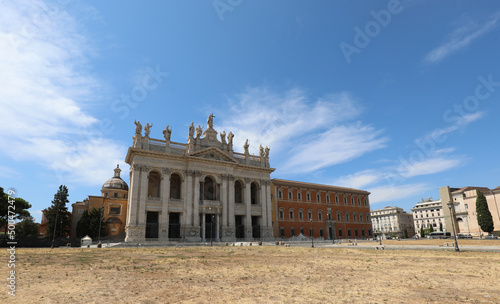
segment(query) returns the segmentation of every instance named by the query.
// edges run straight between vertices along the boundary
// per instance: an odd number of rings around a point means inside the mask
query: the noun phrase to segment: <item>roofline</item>
[[[329,185],[319,184],[304,182],[295,181],[282,179],[271,179],[272,183],[279,185],[292,185],[305,188],[319,188],[325,190],[343,192],[348,192],[368,195],[371,194],[370,192],[363,190],[356,189],[352,188],[333,186]]]

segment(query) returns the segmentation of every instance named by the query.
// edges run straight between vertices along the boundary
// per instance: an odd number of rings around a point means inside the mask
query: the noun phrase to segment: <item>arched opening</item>
[[[149,173],[148,182],[148,197],[157,198],[161,197],[160,196],[160,188],[161,176],[158,172],[154,171],[153,171]]]
[[[242,183],[238,180],[236,180],[234,186],[234,191],[235,195],[234,200],[236,204],[240,204],[243,203],[243,187]]]
[[[254,182],[252,182],[251,185],[251,204],[259,204],[259,197],[258,199],[259,190],[258,185]]]
[[[216,185],[216,184],[212,178],[208,176],[204,178],[203,195],[203,199],[206,200],[217,200]]]
[[[171,175],[170,180],[170,198],[173,199],[181,199],[181,177],[177,174],[175,173]]]

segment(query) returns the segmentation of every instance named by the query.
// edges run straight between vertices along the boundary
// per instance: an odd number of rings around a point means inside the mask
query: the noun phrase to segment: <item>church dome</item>
[[[119,169],[119,165],[116,166],[118,167],[114,169],[115,174],[113,175],[115,176],[105,182],[102,187],[102,190],[109,189],[113,189],[128,190],[128,186],[126,182],[121,179],[120,175],[121,169]]]

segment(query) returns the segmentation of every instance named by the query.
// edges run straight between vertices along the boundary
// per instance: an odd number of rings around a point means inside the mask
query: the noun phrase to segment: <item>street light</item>
[[[310,232],[311,236],[312,246],[314,249],[314,245],[313,238],[314,240],[313,233],[313,223],[312,214],[310,218],[311,226],[311,234]]]
[[[452,223],[452,227],[454,235],[455,247],[455,251],[460,251],[457,241],[456,232],[454,224],[454,219],[452,215],[452,208],[453,204],[452,202],[448,202],[447,204],[450,212],[450,218]]]

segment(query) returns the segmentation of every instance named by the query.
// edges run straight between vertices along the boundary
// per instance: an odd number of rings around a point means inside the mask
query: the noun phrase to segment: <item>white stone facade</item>
[[[170,137],[172,130],[167,127],[163,132],[165,140],[153,139],[149,137],[151,125],[146,125],[144,137],[142,133],[142,126],[138,121],[133,144],[128,150],[126,161],[130,166],[130,182],[126,226],[126,242],[143,242],[147,240],[213,241],[260,240],[269,240],[273,238],[271,211],[271,185],[270,174],[275,170],[269,166],[269,148],[260,147],[260,155],[250,155],[248,151],[248,140],[244,147],[244,153],[233,152],[233,134],[222,132],[219,140],[217,131],[213,129],[213,114],[207,120],[207,128],[204,132],[199,125],[195,133],[194,122],[189,128],[187,144],[171,142]]]
[[[404,230],[406,229],[408,237],[412,237],[415,233],[414,234],[413,218],[412,214],[406,213],[402,208],[396,207],[387,207],[383,209],[373,210],[369,213],[371,214],[372,227],[374,235],[384,238],[388,236],[395,235],[399,237],[404,237]]]
[[[440,231],[440,227],[442,226],[443,231],[447,231],[442,204],[441,200],[434,200],[430,197],[426,200],[422,199],[422,203],[418,203],[412,209],[414,221],[415,233],[419,234],[422,227],[425,229],[432,226],[434,231]]]

